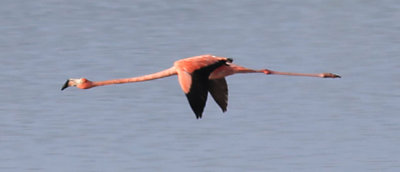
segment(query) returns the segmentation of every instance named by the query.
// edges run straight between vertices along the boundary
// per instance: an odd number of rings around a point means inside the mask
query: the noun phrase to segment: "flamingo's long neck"
[[[178,74],[177,73],[175,67],[171,67],[171,68],[155,73],[137,77],[129,78],[115,79],[111,80],[99,81],[93,81],[92,84],[93,87],[100,86],[115,84],[121,84],[125,83],[138,82],[152,80],[170,76]]]

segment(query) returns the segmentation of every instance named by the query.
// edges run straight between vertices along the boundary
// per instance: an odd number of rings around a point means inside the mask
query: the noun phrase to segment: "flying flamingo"
[[[340,76],[335,74],[329,73],[312,74],[302,73],[279,72],[266,69],[256,70],[247,68],[233,64],[231,58],[212,56],[214,55],[199,55],[201,56],[190,57],[176,61],[173,66],[165,70],[151,74],[137,77],[102,81],[91,81],[85,78],[75,79],[68,79],[60,90],[63,90],[68,87],[73,86],[82,89],[88,89],[94,87],[115,84],[119,84],[152,80],[174,75],[178,75],[178,80],[183,91],[186,95],[190,105],[197,119],[201,118],[207,98],[208,92],[209,92],[224,113],[227,109],[228,95],[228,89],[225,77],[237,73],[263,73],[269,75],[274,74],[283,75],[315,77],[328,78],[340,78]]]

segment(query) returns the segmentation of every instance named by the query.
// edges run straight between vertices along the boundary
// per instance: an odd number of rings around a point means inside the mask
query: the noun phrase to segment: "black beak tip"
[[[68,79],[62,87],[61,90],[63,90],[67,88],[69,83],[69,81]]]

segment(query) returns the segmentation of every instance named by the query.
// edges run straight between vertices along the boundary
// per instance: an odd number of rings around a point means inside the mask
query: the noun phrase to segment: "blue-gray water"
[[[5,0],[0,4],[0,171],[50,171],[253,171],[400,171],[400,118],[399,114],[400,82],[400,3],[396,1],[351,1],[345,0],[331,1],[317,0],[295,1],[199,1],[119,0],[115,1],[47,0],[24,1],[20,0]],[[159,71],[169,67],[178,59],[207,53],[234,58],[235,63],[249,67],[298,72],[331,72],[343,75],[342,79],[329,79],[275,76],[267,76],[259,74],[237,75],[228,78],[230,93],[228,110],[224,115],[210,98],[202,120],[196,120],[175,77],[134,84],[119,85],[83,90],[71,88],[61,92],[60,88],[68,77],[86,77],[92,80],[101,80],[142,75]]]

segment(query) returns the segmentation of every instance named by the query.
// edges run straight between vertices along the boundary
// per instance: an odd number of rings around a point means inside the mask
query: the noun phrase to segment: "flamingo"
[[[74,79],[72,78],[67,80],[60,90],[62,90],[72,86],[82,89],[87,89],[99,86],[146,81],[162,78],[174,75],[178,75],[178,80],[182,90],[185,93],[189,103],[197,119],[202,118],[202,114],[206,103],[208,91],[224,113],[227,109],[228,97],[228,89],[225,77],[237,73],[262,73],[268,75],[280,75],[301,76],[327,78],[340,78],[340,76],[332,73],[321,73],[317,74],[282,72],[265,69],[258,70],[246,68],[232,63],[233,60],[230,58],[214,56],[215,55],[201,55],[182,59],[175,62],[173,66],[165,70],[151,74],[137,77],[99,81],[91,81],[85,78]]]

